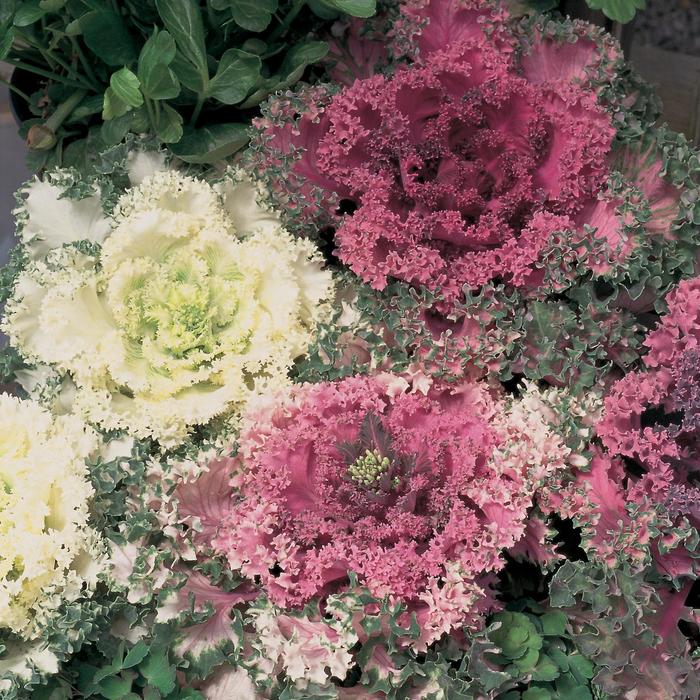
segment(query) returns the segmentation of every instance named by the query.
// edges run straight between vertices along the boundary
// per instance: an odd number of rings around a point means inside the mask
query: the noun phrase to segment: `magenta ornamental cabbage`
[[[405,380],[386,374],[371,378],[353,377],[336,384],[303,385],[251,412],[245,420],[229,506],[217,506],[213,541],[215,549],[226,556],[232,568],[260,581],[273,603],[295,607],[346,588],[351,572],[375,595],[409,603],[423,622],[423,639],[432,639],[469,619],[489,597],[486,575],[504,567],[503,551],[513,547],[523,536],[537,483],[565,465],[569,451],[539,413],[513,403],[482,385],[434,386],[427,394],[409,393]],[[208,523],[206,499],[198,511],[188,506],[186,512]],[[193,500],[184,494],[185,505]]]

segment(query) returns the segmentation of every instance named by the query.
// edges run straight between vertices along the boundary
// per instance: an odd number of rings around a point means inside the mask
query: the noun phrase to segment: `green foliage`
[[[37,87],[28,104],[32,114],[21,130],[31,148],[28,163],[33,170],[67,164],[83,168],[88,155],[120,142],[129,133],[152,133],[191,162],[210,163],[232,155],[248,141],[243,129],[251,116],[243,111],[254,108],[270,94],[295,84],[308,68],[326,55],[329,45],[313,38],[314,32],[344,13],[369,18],[376,11],[376,0],[193,0],[128,0],[118,3],[96,0],[89,2],[4,2],[0,16],[0,58],[36,75]]]
[[[586,0],[586,4],[592,9],[601,11],[608,18],[616,22],[625,23],[632,21],[638,11],[646,9],[646,0]],[[562,4],[560,0],[526,0],[524,4],[515,0],[510,1],[515,2],[516,8],[523,4],[528,8],[537,12],[546,12],[559,9]]]
[[[593,700],[589,682],[595,672],[595,665],[580,653],[571,636],[567,618],[563,612],[545,608],[529,599],[511,604],[507,610],[495,614],[488,628],[474,642],[469,659],[468,671],[476,686],[500,700]]]
[[[646,0],[587,0],[587,4],[593,9],[602,10],[605,16],[615,21],[624,23],[629,22],[633,19],[637,11],[645,9],[646,5]]]
[[[47,685],[34,689],[32,697],[38,700],[70,700],[74,698],[93,698],[100,700],[202,700],[202,694],[190,688],[180,688],[176,681],[178,661],[174,659],[168,649],[168,637],[139,641],[130,646],[122,640],[114,650],[106,648],[102,654],[95,645],[74,659],[70,666],[64,668],[61,674],[51,679]]]
[[[626,566],[613,570],[599,562],[566,561],[557,571],[550,584],[550,605],[563,609],[569,620],[572,638],[581,652],[597,666],[592,682],[598,696],[623,697],[633,693],[641,700],[655,700],[659,698],[700,698],[699,658],[688,653],[688,642],[678,626],[682,620],[694,621],[695,615],[686,605],[691,583],[675,592],[656,579],[650,580],[652,576]]]

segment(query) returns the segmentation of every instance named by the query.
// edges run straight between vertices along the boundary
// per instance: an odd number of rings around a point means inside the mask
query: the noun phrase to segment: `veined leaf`
[[[216,99],[225,104],[235,104],[241,102],[255,85],[259,82],[262,63],[258,56],[236,49],[229,49],[223,54],[216,73],[210,82],[207,96]]]
[[[249,126],[244,124],[228,123],[186,130],[182,138],[178,143],[171,146],[172,151],[181,159],[186,162],[196,164],[204,164],[213,163],[227,158],[247,144],[249,137]]]

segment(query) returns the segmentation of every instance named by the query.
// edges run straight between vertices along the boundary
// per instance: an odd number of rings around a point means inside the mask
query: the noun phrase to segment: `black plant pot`
[[[36,75],[20,68],[15,68],[10,79],[10,84],[28,96],[39,90],[42,86],[43,79]],[[29,104],[19,95],[15,91],[10,91],[10,105],[15,120],[19,126],[25,121],[33,117]]]

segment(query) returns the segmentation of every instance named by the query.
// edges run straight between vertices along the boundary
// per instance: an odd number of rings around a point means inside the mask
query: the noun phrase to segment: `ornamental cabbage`
[[[54,612],[58,602],[74,600],[95,584],[101,558],[99,539],[88,523],[89,505],[93,490],[89,482],[85,459],[97,446],[97,436],[73,415],[54,418],[34,401],[24,401],[6,394],[0,394],[0,568],[0,636],[8,632],[27,641],[41,637],[44,621]]]
[[[249,395],[286,383],[291,362],[304,353],[316,323],[326,312],[325,301],[331,289],[331,274],[322,270],[320,256],[311,242],[295,240],[281,228],[274,214],[256,203],[257,189],[248,181],[230,179],[215,185],[168,170],[155,172],[121,197],[112,212],[112,230],[97,251],[77,245],[53,249],[42,259],[33,260],[17,279],[5,326],[12,343],[30,360],[69,372],[77,386],[75,407],[89,420],[109,429],[126,429],[141,437],[156,437],[164,446],[173,444],[185,437],[188,427],[204,423],[244,402]]]
[[[216,550],[227,558],[231,568],[261,582],[270,600],[281,607],[300,606],[346,588],[351,571],[373,595],[407,603],[417,614],[423,630],[419,644],[427,644],[460,625],[469,624],[477,611],[490,604],[487,575],[504,567],[502,551],[515,546],[524,535],[535,489],[544,479],[564,468],[571,454],[536,401],[514,403],[479,384],[466,382],[456,386],[433,385],[426,394],[408,392],[409,385],[399,376],[384,374],[370,378],[352,377],[339,382],[301,385],[252,407],[244,420],[237,463],[228,467],[234,474],[228,503],[216,487],[209,502],[200,489],[180,492],[181,514],[199,520],[201,546],[208,535]]]

